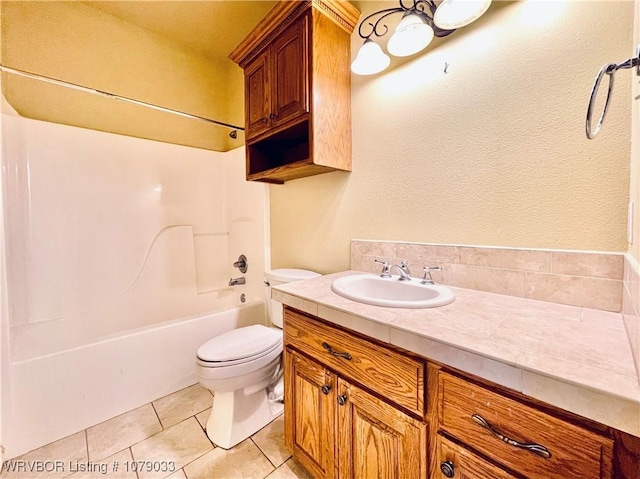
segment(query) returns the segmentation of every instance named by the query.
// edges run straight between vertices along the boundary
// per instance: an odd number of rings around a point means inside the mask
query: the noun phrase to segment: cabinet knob
[[[331,386],[327,385],[323,385],[321,388],[321,392],[325,395],[328,395],[331,389]]]
[[[260,120],[262,123],[267,123],[268,121],[269,120],[265,117]]]
[[[275,119],[277,115],[273,113],[272,112],[269,116],[269,118],[273,120],[274,119]]]
[[[443,475],[448,478],[453,478],[455,474],[454,465],[452,462],[447,460],[447,461],[442,462],[440,465],[440,469]]]
[[[340,406],[344,406],[346,404],[347,400],[347,396],[345,395],[340,395],[337,397],[337,401]]]

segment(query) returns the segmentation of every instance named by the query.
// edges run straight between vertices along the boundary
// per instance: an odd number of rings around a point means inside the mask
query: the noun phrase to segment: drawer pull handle
[[[443,475],[448,478],[452,478],[455,476],[455,472],[454,465],[452,462],[447,460],[447,461],[442,462],[440,465],[440,469]]]
[[[550,451],[545,447],[541,445],[533,443],[521,443],[504,435],[495,429],[483,418],[479,414],[475,414],[471,416],[475,422],[490,432],[497,438],[510,445],[520,448],[526,449],[542,457],[547,459],[551,457]]]
[[[328,395],[331,389],[331,386],[329,385],[324,385],[321,387],[321,391],[324,395]]]
[[[334,356],[343,358],[347,360],[352,360],[352,356],[350,353],[344,352],[338,352],[332,349],[330,345],[328,343],[324,342],[323,341],[322,346],[322,347]]]

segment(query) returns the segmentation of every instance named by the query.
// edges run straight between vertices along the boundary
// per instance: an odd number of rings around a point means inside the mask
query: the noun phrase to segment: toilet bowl
[[[314,277],[320,275],[311,271],[295,269],[276,269],[265,273],[267,315],[271,323],[270,327],[259,324],[236,329],[211,338],[199,347],[196,357],[196,365],[199,382],[214,394],[213,408],[206,426],[206,433],[213,443],[225,449],[230,448],[249,437],[284,412],[282,398],[283,394],[282,373],[283,328],[282,304],[271,299],[271,286]]]

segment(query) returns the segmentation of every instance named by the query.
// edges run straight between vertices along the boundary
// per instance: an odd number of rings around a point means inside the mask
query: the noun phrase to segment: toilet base
[[[270,395],[266,388],[252,394],[245,395],[244,389],[234,391],[226,392],[215,392],[212,411],[206,426],[207,435],[215,445],[224,449],[228,449],[246,439],[278,417],[283,413],[284,405],[274,399],[274,394]]]

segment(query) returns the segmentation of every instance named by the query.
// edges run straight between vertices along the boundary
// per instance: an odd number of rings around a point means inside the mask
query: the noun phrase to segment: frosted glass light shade
[[[424,49],[431,41],[434,35],[433,29],[428,25],[418,16],[413,13],[404,17],[398,24],[394,33],[387,44],[387,49],[392,55],[400,57],[412,55]]]
[[[447,30],[453,30],[467,25],[476,20],[485,13],[491,4],[491,0],[444,0],[438,7],[434,15],[434,22],[437,27]]]
[[[389,56],[384,53],[378,44],[369,39],[368,38],[359,50],[355,60],[352,62],[351,67],[352,72],[359,75],[369,75],[381,72],[389,66],[390,62]]]

